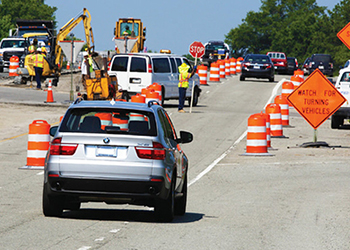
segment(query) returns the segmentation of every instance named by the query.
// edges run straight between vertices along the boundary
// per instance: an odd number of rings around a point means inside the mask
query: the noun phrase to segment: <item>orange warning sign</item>
[[[344,28],[337,33],[337,37],[350,49],[350,23],[348,23]]]
[[[287,97],[288,100],[294,107],[314,129],[316,129],[337,110],[346,100],[343,96],[333,85],[322,73],[319,69],[316,69],[306,80]]]

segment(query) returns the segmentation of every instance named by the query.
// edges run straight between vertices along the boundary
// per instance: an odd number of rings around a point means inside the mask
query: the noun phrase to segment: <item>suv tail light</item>
[[[333,63],[330,63],[330,66],[333,70]]]
[[[161,143],[155,142],[153,142],[153,147],[135,147],[136,151],[137,154],[139,158],[144,159],[160,160],[164,160],[165,158],[166,152],[164,147]]]
[[[271,68],[273,66],[270,64],[264,64],[263,66],[267,69]]]
[[[152,73],[152,66],[149,62],[148,67],[148,73]]]
[[[78,144],[71,144],[61,143],[62,138],[59,137],[52,140],[49,151],[50,153],[50,155],[73,155],[75,152],[78,146]]]

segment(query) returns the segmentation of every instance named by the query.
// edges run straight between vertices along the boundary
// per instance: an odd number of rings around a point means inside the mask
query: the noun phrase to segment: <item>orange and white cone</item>
[[[49,83],[47,93],[47,101],[46,99],[45,103],[53,103],[55,102],[53,98],[52,85],[51,80],[49,80]]]
[[[70,68],[70,62],[68,60],[66,67],[67,70],[71,69]]]

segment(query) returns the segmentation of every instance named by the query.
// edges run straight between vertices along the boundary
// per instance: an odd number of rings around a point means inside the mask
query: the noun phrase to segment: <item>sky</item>
[[[58,30],[71,19],[76,17],[81,14],[85,7],[90,13],[96,51],[113,50],[115,45],[112,40],[114,32],[115,25],[119,18],[126,18],[131,17],[141,19],[146,30],[146,40],[145,45],[148,50],[157,51],[164,49],[169,49],[175,54],[181,55],[189,53],[189,47],[192,42],[197,41],[204,43],[210,40],[224,40],[227,33],[233,28],[237,27],[246,16],[247,12],[251,11],[258,12],[261,5],[261,0],[221,0],[217,1],[187,0],[152,0],[148,1],[134,0],[59,0],[45,0],[45,4],[59,8],[55,13]],[[336,4],[340,3],[340,0],[316,0],[318,6],[325,6],[331,11]],[[85,40],[83,25],[82,22],[72,31],[76,37]]]

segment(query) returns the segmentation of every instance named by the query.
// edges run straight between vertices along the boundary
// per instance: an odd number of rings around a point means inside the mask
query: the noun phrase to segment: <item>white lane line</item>
[[[79,250],[86,250],[91,249],[91,246],[84,246],[78,249]]]
[[[218,163],[219,162],[226,157],[231,150],[246,136],[247,132],[247,130],[243,132],[243,133],[234,143],[231,147],[218,158],[212,162],[209,166],[193,179],[188,183],[188,187],[189,187],[193,184],[199,180],[213,169]],[[282,79],[282,80],[278,82],[274,88],[268,101],[265,107],[270,103],[277,93],[277,91],[282,84],[285,80],[285,78]]]
[[[98,238],[94,240],[95,242],[102,241],[106,238],[105,237],[101,237],[99,238]]]
[[[117,233],[121,230],[119,229],[113,229],[108,232],[112,233]]]
[[[36,174],[37,175],[39,176],[44,174],[44,171],[42,171]]]

